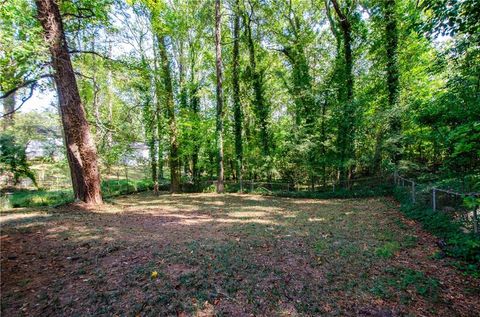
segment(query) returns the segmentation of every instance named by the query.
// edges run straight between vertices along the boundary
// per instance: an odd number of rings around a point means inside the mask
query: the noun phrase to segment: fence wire
[[[465,231],[472,231],[476,234],[479,234],[479,210],[478,206],[472,207],[468,207],[465,203],[465,197],[469,197],[480,198],[480,193],[462,193],[448,189],[443,189],[427,184],[418,183],[411,179],[406,178],[395,173],[394,176],[394,184],[396,188],[399,188],[408,194],[410,202],[415,205],[422,206],[435,212],[441,212],[446,214],[455,221],[460,222]]]

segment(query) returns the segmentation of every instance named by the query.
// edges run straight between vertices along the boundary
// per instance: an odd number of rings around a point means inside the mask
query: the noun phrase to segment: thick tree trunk
[[[158,45],[161,61],[162,73],[164,82],[165,96],[165,101],[167,113],[170,136],[170,155],[169,159],[171,182],[171,192],[175,193],[180,191],[180,177],[179,168],[180,166],[178,148],[179,150],[178,139],[177,140],[178,134],[176,123],[174,104],[173,87],[169,60],[166,48],[165,37],[161,36],[158,40]]]
[[[12,125],[13,125],[14,121],[15,104],[16,102],[15,97],[15,93],[16,92],[12,93],[4,99],[3,100],[3,115],[4,113],[3,122],[3,130],[5,130]]]
[[[52,57],[52,64],[57,91],[68,159],[75,198],[90,204],[98,204],[102,203],[100,187],[100,178],[97,163],[97,154],[86,117],[85,111],[82,105],[74,72],[71,61],[65,36],[59,8],[55,0],[36,0],[38,18],[44,30],[46,41]]]
[[[242,182],[243,154],[242,129],[242,123],[243,117],[240,99],[239,67],[239,53],[240,33],[239,35],[240,27],[239,0],[236,0],[234,9],[233,38],[232,71],[233,102],[234,114],[235,141],[236,163],[236,176],[239,182]]]
[[[224,193],[224,165],[223,142],[223,88],[222,86],[223,82],[223,67],[222,62],[221,39],[221,5],[220,0],[215,0],[215,36],[216,58],[216,71],[217,83],[216,90],[217,96],[216,119],[216,139],[218,155],[217,160],[218,165],[217,166],[217,193]]]

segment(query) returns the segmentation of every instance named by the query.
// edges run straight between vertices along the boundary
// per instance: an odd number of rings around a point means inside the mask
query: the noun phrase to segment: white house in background
[[[63,155],[63,151],[64,145],[62,139],[54,139],[56,140],[41,141],[37,141],[37,140],[29,142],[26,150],[27,158],[30,160],[40,158],[48,157],[52,157],[56,160],[62,159]],[[141,142],[137,142],[130,145],[130,153],[124,155],[122,159],[122,163],[129,166],[135,166],[140,165],[145,162],[149,160],[149,149],[147,145]]]
[[[122,163],[127,165],[130,166],[135,166],[143,164],[145,161],[149,160],[149,150],[148,146],[144,143],[138,142],[130,144],[130,153],[125,155],[122,160]]]
[[[63,155],[63,147],[64,145],[62,139],[51,139],[44,141],[34,140],[29,142],[27,146],[26,151],[27,159],[31,160],[32,159],[42,158],[46,157],[50,157],[56,160],[62,159]]]

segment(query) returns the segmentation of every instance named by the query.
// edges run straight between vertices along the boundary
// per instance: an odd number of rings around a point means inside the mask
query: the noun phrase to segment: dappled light
[[[151,293],[169,297],[169,303],[188,311],[202,311],[239,315],[257,309],[265,315],[304,314],[314,311],[328,314],[336,310],[348,314],[373,307],[405,313],[434,311],[442,316],[459,310],[466,314],[479,305],[474,295],[454,287],[458,282],[475,287],[474,281],[454,270],[445,262],[431,258],[438,250],[434,239],[413,223],[407,221],[396,209],[393,201],[386,198],[351,200],[309,200],[233,194],[188,194],[180,195],[142,193],[116,198],[113,204],[82,210],[78,205],[60,207],[53,213],[28,212],[2,215],[2,310],[8,314],[21,307],[35,316],[47,311],[54,313],[47,298],[55,298],[57,309],[67,314],[82,311],[87,303],[95,313],[106,307],[112,313],[126,310],[133,313],[141,311],[164,315],[172,314],[170,306],[161,300],[150,302]],[[409,282],[389,283],[396,276]],[[247,300],[248,293],[257,293],[255,299]],[[39,216],[48,217],[49,221],[37,222]],[[410,301],[408,305],[397,306],[406,298]],[[437,287],[441,279],[444,287]],[[63,296],[54,290],[61,289]],[[74,303],[68,298],[78,298]]]

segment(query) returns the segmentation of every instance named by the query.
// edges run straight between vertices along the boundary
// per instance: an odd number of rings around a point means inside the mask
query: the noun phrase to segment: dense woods
[[[480,303],[480,0],[0,0],[0,316],[479,316]]]
[[[139,142],[148,145],[151,179],[156,185],[168,178],[171,192],[180,192],[182,183],[198,184],[202,180],[217,179],[217,192],[223,192],[223,181],[249,179],[324,185],[334,183],[347,188],[350,180],[367,176],[390,175],[395,169],[431,180],[462,180],[466,186],[475,187],[480,169],[480,9],[477,1],[438,0],[432,1],[395,0],[365,1],[326,0],[322,1],[290,0],[275,1],[239,0],[182,0],[177,1],[143,0],[62,1],[50,0],[10,0],[1,3],[1,51],[0,58],[3,135],[11,135],[17,144],[29,141],[15,133],[23,127],[14,118],[24,115],[18,111],[33,92],[55,90],[75,197],[89,203],[101,203],[99,166],[106,167],[118,164],[132,151],[132,144]]]

